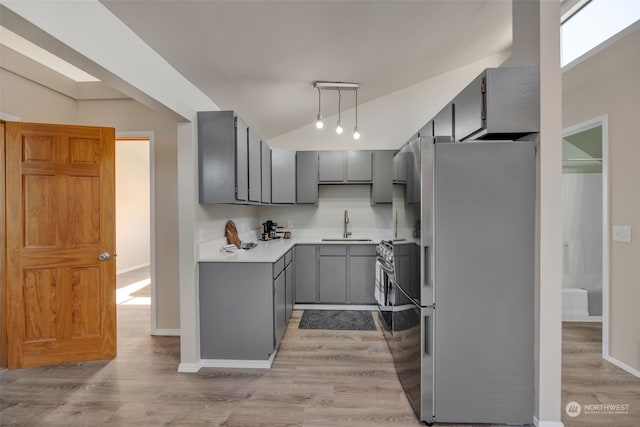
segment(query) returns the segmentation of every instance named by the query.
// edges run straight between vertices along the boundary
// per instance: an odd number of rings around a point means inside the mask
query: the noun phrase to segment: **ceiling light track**
[[[342,92],[351,90],[355,92],[355,123],[353,137],[356,140],[360,139],[361,135],[358,126],[358,108],[357,91],[360,86],[359,83],[347,82],[314,81],[313,84],[314,88],[318,90],[318,108],[317,119],[315,124],[317,129],[322,129],[324,126],[321,110],[321,92],[324,90],[336,90],[338,93],[338,119],[336,127],[336,134],[343,134],[343,129],[341,117],[341,104]]]

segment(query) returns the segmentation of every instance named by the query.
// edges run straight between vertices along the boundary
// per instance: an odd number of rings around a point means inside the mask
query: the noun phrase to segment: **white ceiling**
[[[272,138],[314,122],[317,109],[317,93],[310,84],[315,80],[360,82],[359,100],[361,104],[510,48],[511,44],[511,0],[342,1],[253,1],[101,0],[103,4],[221,108],[235,110],[264,138]],[[323,115],[328,116],[337,112],[337,99],[335,93],[327,93],[323,98]],[[343,110],[353,106],[353,97],[348,94],[343,99]]]

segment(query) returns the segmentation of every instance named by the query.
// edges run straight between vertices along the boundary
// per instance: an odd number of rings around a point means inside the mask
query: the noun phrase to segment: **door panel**
[[[3,331],[7,344],[2,356],[3,365],[14,368],[110,358],[116,356],[115,260],[98,261],[98,255],[103,252],[113,253],[115,249],[114,215],[115,195],[115,137],[113,128],[104,128],[5,122],[5,153],[6,211],[6,258],[12,261],[3,265],[6,270],[6,299],[3,303],[7,322]]]

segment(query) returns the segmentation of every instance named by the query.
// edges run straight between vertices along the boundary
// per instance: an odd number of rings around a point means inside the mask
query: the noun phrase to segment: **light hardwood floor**
[[[622,427],[640,427],[640,379],[602,359],[602,328],[600,323],[563,322],[562,402],[562,421],[566,427],[584,427],[599,426]],[[590,405],[613,404],[629,405],[627,412],[616,413]],[[581,413],[575,417],[569,417],[564,408],[570,402],[575,402],[581,405]],[[588,408],[593,408],[588,414]]]
[[[218,369],[204,368],[197,374],[182,374],[175,372],[179,361],[179,337],[152,337],[148,335],[149,306],[119,305],[118,356],[115,360],[0,372],[0,424],[5,425],[57,426],[100,426],[104,425],[143,426],[169,425],[254,426],[419,426],[399,384],[388,349],[380,331],[330,331],[297,329],[301,313],[295,310],[272,370]],[[608,423],[617,427],[625,424]]]

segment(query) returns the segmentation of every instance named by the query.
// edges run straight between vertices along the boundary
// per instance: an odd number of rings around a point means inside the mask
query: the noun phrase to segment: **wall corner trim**
[[[202,365],[201,361],[199,361],[195,363],[180,363],[178,367],[178,372],[181,373],[196,373],[201,369]]]
[[[564,427],[564,424],[560,421],[541,421],[536,417],[534,417],[534,425],[537,427]]]
[[[180,330],[181,329],[153,329],[151,333],[152,336],[179,336],[181,335]]]
[[[604,359],[620,368],[633,375],[639,378],[640,378],[640,370],[634,368],[608,355],[607,354],[604,358]]]

